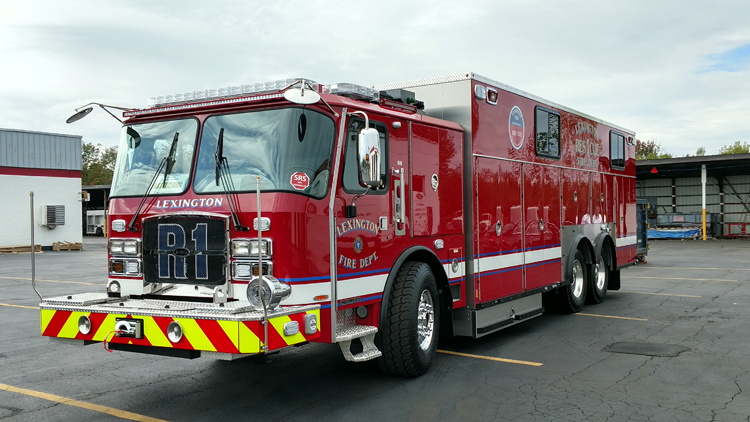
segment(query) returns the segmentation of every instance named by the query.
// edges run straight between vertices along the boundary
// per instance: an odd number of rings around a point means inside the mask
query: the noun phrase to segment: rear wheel
[[[587,303],[594,304],[602,303],[605,299],[609,283],[609,250],[606,246],[601,250],[601,255],[597,256],[596,263],[592,266],[592,270],[588,278],[588,282]]]
[[[588,269],[581,251],[577,249],[571,269],[571,283],[563,289],[563,295],[559,297],[561,309],[567,312],[576,313],[582,309],[586,298],[586,286],[588,278]]]
[[[380,332],[380,344],[383,355],[379,362],[382,370],[389,374],[414,377],[424,374],[429,368],[436,352],[439,332],[439,300],[434,276],[428,264],[416,262],[406,262],[398,273],[389,297],[389,307],[387,311],[385,323]]]

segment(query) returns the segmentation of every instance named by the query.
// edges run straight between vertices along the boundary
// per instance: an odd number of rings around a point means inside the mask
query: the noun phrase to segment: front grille
[[[221,285],[225,283],[227,255],[225,219],[205,216],[194,216],[167,216],[148,219],[143,222],[143,273],[145,282],[211,285]]]

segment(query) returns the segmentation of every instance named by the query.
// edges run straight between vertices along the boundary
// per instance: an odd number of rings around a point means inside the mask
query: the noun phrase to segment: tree
[[[117,152],[117,147],[103,148],[101,144],[96,144],[85,142],[82,145],[82,185],[104,185],[111,184]]]
[[[662,147],[657,142],[653,140],[647,141],[636,140],[636,160],[649,160],[656,159],[673,158],[672,154],[666,152],[662,152]]]
[[[706,152],[706,151],[705,147],[701,146],[696,151],[696,156],[705,156]]]
[[[736,141],[734,145],[726,145],[720,148],[719,154],[724,155],[737,154],[741,154],[750,153],[750,146],[747,142],[741,143],[740,141]]]

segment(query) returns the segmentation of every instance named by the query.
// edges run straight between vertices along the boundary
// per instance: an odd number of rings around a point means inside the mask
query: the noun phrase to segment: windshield
[[[183,193],[188,185],[191,166],[197,136],[198,124],[196,118],[130,125],[123,127],[112,183],[111,196],[141,196],[145,194],[162,160],[168,156],[176,133],[178,138],[172,164],[163,167],[157,180],[150,192],[151,195]],[[164,172],[168,173],[165,181]]]
[[[208,117],[204,123],[198,155],[194,187],[197,193],[224,192],[220,180],[217,186],[215,157],[220,130],[224,128],[223,139],[223,154],[230,170],[232,183],[236,192],[255,191],[257,186],[256,178],[261,177],[261,191],[288,191],[306,194],[318,198],[326,196],[330,167],[330,159],[335,138],[335,126],[332,119],[323,114],[303,108],[286,108]]]

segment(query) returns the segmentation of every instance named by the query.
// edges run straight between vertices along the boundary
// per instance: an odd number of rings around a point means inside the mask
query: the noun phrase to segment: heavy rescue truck
[[[189,358],[201,356],[228,359],[267,353],[305,342],[339,343],[346,360],[358,362],[378,358],[385,372],[415,377],[429,370],[440,335],[480,337],[540,315],[551,304],[573,313],[604,300],[608,290],[620,289],[620,269],[636,262],[635,133],[472,73],[367,88],[351,84],[320,85],[304,78],[155,97],[148,108],[123,110],[124,120],[108,210],[108,281],[106,291],[42,299],[41,326],[43,336],[86,344],[102,341],[108,349]],[[92,110],[87,106],[68,119],[73,122]]]

